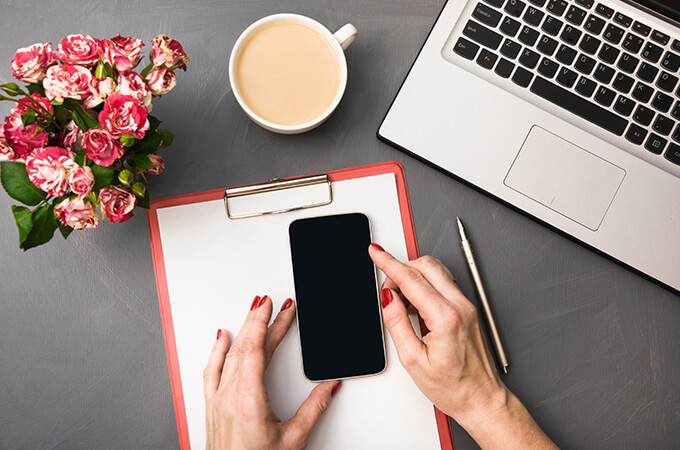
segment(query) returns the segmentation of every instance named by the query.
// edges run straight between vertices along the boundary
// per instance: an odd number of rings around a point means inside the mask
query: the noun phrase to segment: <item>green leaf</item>
[[[144,78],[146,77],[148,73],[152,70],[153,66],[153,62],[150,62],[140,73],[141,77]]]
[[[23,90],[15,83],[6,83],[2,85],[0,85],[0,89],[10,96],[15,96],[24,94]]]
[[[68,117],[68,110],[61,105],[54,105],[53,107],[54,111],[54,115],[55,119],[59,124],[64,125],[66,124]]]
[[[73,99],[64,99],[63,105],[68,109],[72,111],[72,117],[77,126],[82,130],[86,131],[91,128],[99,127],[99,122],[95,119],[89,116],[80,103]]]
[[[152,167],[153,165],[152,163],[146,154],[140,153],[136,153],[134,156],[134,161],[136,166],[141,169],[147,169]]]
[[[85,162],[85,155],[83,151],[76,153],[74,161],[80,166],[84,166]]]
[[[90,167],[93,173],[95,180],[93,190],[98,190],[112,184],[114,180],[115,173],[115,169],[111,166],[107,167],[103,167],[93,163]]]
[[[142,197],[136,196],[137,200],[137,206],[139,206],[145,209],[147,209],[150,207],[150,203],[149,190],[145,188],[144,196]]]
[[[53,205],[47,204],[37,208],[33,211],[32,218],[33,226],[30,232],[20,247],[25,250],[41,245],[51,240],[58,225],[57,221],[54,215]]]
[[[24,113],[21,117],[21,121],[24,127],[36,122],[36,115],[34,111],[32,110],[28,110],[28,111]]]
[[[169,146],[173,143],[175,137],[173,133],[169,130],[167,129],[158,129],[156,132],[161,135],[162,139],[162,140],[161,144],[159,148],[165,148]]]
[[[66,240],[73,230],[71,227],[63,225],[60,222],[58,225],[58,228],[61,234],[65,240]]]
[[[19,233],[19,242],[20,246],[21,246],[30,232],[33,226],[33,223],[31,217],[32,212],[28,207],[12,205],[11,207],[17,226]]]
[[[144,138],[135,144],[132,149],[136,154],[144,155],[156,151],[159,147],[163,139],[162,135],[158,134],[157,132],[150,134],[147,132]]]
[[[44,88],[42,84],[29,84],[28,86],[27,84],[27,89],[30,94],[38,93],[42,96],[45,96],[45,92]]]
[[[30,206],[36,205],[46,198],[46,193],[39,189],[30,181],[26,170],[26,166],[22,163],[7,161],[0,163],[0,182],[9,196],[18,201]]]
[[[149,115],[148,114],[147,118],[149,122],[149,130],[145,133],[153,133],[158,127],[162,122],[157,118],[155,116]]]
[[[120,139],[120,141],[123,145],[123,146],[128,148],[134,145],[135,141],[135,139],[133,135],[129,134],[123,134]]]

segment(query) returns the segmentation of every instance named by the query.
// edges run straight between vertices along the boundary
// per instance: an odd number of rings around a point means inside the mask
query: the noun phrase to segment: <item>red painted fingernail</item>
[[[331,396],[334,396],[340,388],[342,382],[338,382],[333,388],[331,392]]]
[[[384,308],[390,304],[391,303],[393,299],[393,295],[390,289],[383,289],[381,293],[382,307]]]
[[[253,300],[252,304],[250,309],[251,311],[257,308],[260,301],[261,300],[259,296],[256,296]]]
[[[283,304],[281,308],[281,312],[282,311],[286,310],[292,306],[293,302],[294,301],[290,298],[288,298]]]
[[[373,243],[370,244],[370,246],[374,249],[383,252],[385,251],[380,245]]]
[[[256,307],[257,308],[258,308],[264,304],[269,297],[266,295],[261,298]]]
[[[216,340],[219,340],[222,334],[222,329],[218,329],[217,334]]]

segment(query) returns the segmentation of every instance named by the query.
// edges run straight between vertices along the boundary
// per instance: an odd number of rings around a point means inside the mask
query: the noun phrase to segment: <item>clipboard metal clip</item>
[[[328,205],[333,202],[331,182],[326,174],[287,179],[275,178],[263,183],[227,189],[224,195],[224,201],[226,214],[229,219],[240,219],[275,214],[280,214],[298,210]],[[259,195],[267,193],[270,201],[263,201],[261,210],[254,211],[250,210],[243,212],[235,212],[234,204],[230,208],[230,203],[242,197]],[[305,189],[305,202],[301,204],[288,204],[281,209],[281,199],[275,198],[277,194],[292,189]]]

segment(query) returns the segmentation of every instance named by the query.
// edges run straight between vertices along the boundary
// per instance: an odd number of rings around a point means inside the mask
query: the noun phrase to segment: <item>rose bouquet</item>
[[[148,207],[147,175],[157,175],[165,169],[163,158],[157,151],[170,145],[175,137],[169,130],[159,128],[161,121],[151,115],[152,99],[168,93],[176,84],[175,68],[185,70],[189,60],[180,43],[162,34],[153,40],[149,63],[138,73],[133,70],[141,62],[143,42],[139,39],[119,36],[101,40],[80,34],[65,37],[53,52],[50,43],[39,43],[18,50],[11,62],[12,75],[27,84],[24,89],[15,83],[0,84],[0,99],[17,103],[0,126],[0,181],[9,196],[25,205],[11,206],[19,233],[19,246],[25,250],[49,242],[58,227],[64,239],[74,230],[96,227],[101,221],[122,222],[129,220],[135,206]]]

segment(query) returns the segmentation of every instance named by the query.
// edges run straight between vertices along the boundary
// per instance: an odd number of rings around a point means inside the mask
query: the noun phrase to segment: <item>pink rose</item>
[[[144,44],[142,40],[129,37],[123,37],[120,34],[108,40],[101,40],[99,43],[99,55],[103,61],[120,70],[129,70],[135,67],[141,59],[141,49]]]
[[[90,36],[82,34],[74,34],[65,37],[60,42],[58,47],[53,53],[53,57],[67,64],[76,64],[86,66],[91,66],[96,64],[99,58],[98,49],[98,41]]]
[[[132,71],[123,71],[119,73],[118,81],[118,85],[116,89],[120,93],[134,97],[142,103],[147,108],[147,112],[151,112],[151,103],[152,93],[142,76]]]
[[[94,161],[97,165],[106,167],[110,166],[119,158],[123,156],[124,150],[120,142],[113,137],[108,131],[98,128],[91,128],[84,133],[82,140],[82,144],[84,148],[86,156]]]
[[[153,165],[149,168],[144,170],[144,172],[154,175],[160,174],[165,168],[165,164],[161,155],[156,153],[152,153],[147,156]]]
[[[94,228],[98,225],[99,221],[93,205],[85,203],[83,198],[78,197],[74,199],[65,199],[56,206],[54,210],[57,216],[58,221],[64,226],[68,226],[76,230],[87,228]]]
[[[164,67],[155,67],[146,76],[146,80],[151,91],[154,96],[160,96],[166,94],[176,86],[176,77],[174,72]]]
[[[58,104],[62,102],[64,98],[72,98],[78,100],[83,100],[91,95],[90,84],[93,77],[90,71],[84,67],[76,65],[66,64],[49,67],[43,83],[47,98]]]
[[[63,140],[64,146],[65,148],[74,152],[79,152],[84,149],[82,146],[82,141],[83,133],[81,129],[77,126],[72,119],[66,126],[66,130],[67,132]]]
[[[116,87],[114,82],[111,78],[105,77],[103,78],[93,78],[90,84],[91,95],[83,103],[84,108],[91,109],[103,102],[109,95],[113,93]]]
[[[3,127],[3,134],[6,144],[10,146],[19,157],[26,155],[37,148],[46,146],[50,136],[35,123],[29,125],[24,127],[20,116],[15,114],[10,114],[5,120]]]
[[[26,168],[28,173],[28,177],[35,186],[51,195],[59,197],[66,193],[68,185],[68,176],[71,170],[77,167],[74,161],[69,157],[66,149],[58,147],[43,147],[34,150],[26,159]]]
[[[151,55],[154,66],[158,67],[163,66],[171,70],[178,68],[180,68],[186,71],[186,66],[190,61],[182,47],[178,41],[172,39],[165,35],[160,35],[152,41],[152,51]]]
[[[136,205],[136,197],[131,193],[117,186],[112,185],[101,189],[99,196],[106,218],[112,222],[124,222],[128,220],[133,216],[132,211]]]
[[[80,166],[73,169],[70,173],[68,179],[68,183],[71,191],[81,197],[88,195],[91,191],[95,180],[91,169],[86,166]]]
[[[10,114],[16,115],[20,117],[27,112],[36,110],[44,114],[54,115],[53,109],[48,99],[37,93],[30,95],[34,102],[27,97],[22,98],[10,112]],[[43,119],[38,117],[39,121]],[[40,106],[36,105],[37,102]]]
[[[43,44],[37,43],[29,47],[18,49],[11,63],[11,67],[13,76],[24,82],[31,83],[38,83],[45,78],[48,67],[55,63],[51,59],[51,43],[45,43]]]
[[[114,138],[119,138],[124,134],[132,134],[136,139],[140,139],[144,137],[145,131],[149,129],[149,123],[147,119],[147,111],[143,104],[132,96],[119,93],[112,93],[106,100],[103,110],[99,113],[98,118],[99,122],[105,130],[109,131]]]

